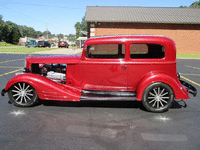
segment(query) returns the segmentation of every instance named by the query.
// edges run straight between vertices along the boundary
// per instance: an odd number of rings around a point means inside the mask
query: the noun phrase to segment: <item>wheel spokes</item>
[[[156,95],[150,92],[148,93],[152,96],[156,96]]]
[[[156,95],[158,95],[155,89],[155,87],[153,90]]]
[[[33,94],[26,93],[26,95],[33,96]]]
[[[30,86],[31,85],[28,85],[25,90],[27,90]]]
[[[15,86],[14,87],[19,91],[21,90]]]
[[[160,87],[156,87],[154,88],[150,91],[149,91],[148,95],[147,99],[148,97],[148,104],[153,108],[160,109],[158,108],[165,107],[168,103],[169,98],[170,100],[169,93],[165,88],[158,86]]]
[[[31,100],[26,94],[25,97],[26,97],[30,100]]]
[[[15,85],[14,86],[15,89],[12,90],[13,96],[12,94],[13,99],[17,102],[15,103],[24,104],[29,103],[32,99],[34,95],[33,93],[33,89],[29,84],[23,83],[18,83]]]
[[[18,96],[20,96],[20,93],[16,93],[18,94],[13,95],[13,97]]]
[[[19,97],[15,100],[17,101],[21,96],[17,96]]]
[[[157,100],[154,99],[153,100],[149,102],[149,104]]]
[[[12,90],[12,92],[14,92],[18,93],[20,91]]]
[[[21,91],[22,91],[22,87],[21,87],[20,83],[18,83],[20,90]]]
[[[161,95],[159,96],[164,96],[169,93],[167,92]]]
[[[159,101],[157,101],[157,108],[159,108]]]
[[[161,100],[160,103],[162,106],[163,107],[164,106]]]

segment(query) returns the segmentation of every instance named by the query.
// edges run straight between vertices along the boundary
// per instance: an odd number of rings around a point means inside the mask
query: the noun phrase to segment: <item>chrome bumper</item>
[[[190,94],[191,94],[195,97],[197,95],[197,91],[195,87],[194,87],[190,84],[184,81],[179,79],[179,80],[184,87],[186,87],[186,88]]]

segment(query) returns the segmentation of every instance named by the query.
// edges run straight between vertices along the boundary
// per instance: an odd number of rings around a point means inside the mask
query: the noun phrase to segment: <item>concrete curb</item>
[[[175,58],[178,59],[191,59],[196,60],[200,60],[200,58]]]

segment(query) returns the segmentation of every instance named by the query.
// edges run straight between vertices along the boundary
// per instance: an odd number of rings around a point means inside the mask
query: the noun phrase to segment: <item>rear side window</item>
[[[151,59],[156,58],[164,58],[165,56],[165,50],[164,46],[156,44],[131,44],[130,47],[130,56],[132,59],[153,58]]]
[[[119,58],[124,58],[125,56],[125,45],[123,44],[99,44],[97,45],[91,45],[87,47],[87,58],[106,58],[104,59],[108,58],[110,59]]]

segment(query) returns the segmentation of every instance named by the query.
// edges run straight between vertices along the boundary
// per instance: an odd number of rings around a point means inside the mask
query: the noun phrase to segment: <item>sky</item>
[[[25,25],[29,27],[33,27],[37,31],[43,32],[48,29],[52,34],[59,34],[61,33],[66,35],[71,34],[75,34],[76,32],[74,26],[77,22],[81,22],[81,21],[85,14],[87,6],[119,6],[142,7],[171,7],[188,6],[197,0],[168,0],[164,1],[160,0],[120,0],[102,0],[98,1],[90,0],[38,0],[31,1],[27,0],[0,0],[0,15],[2,15],[4,21],[10,21],[19,25]]]

